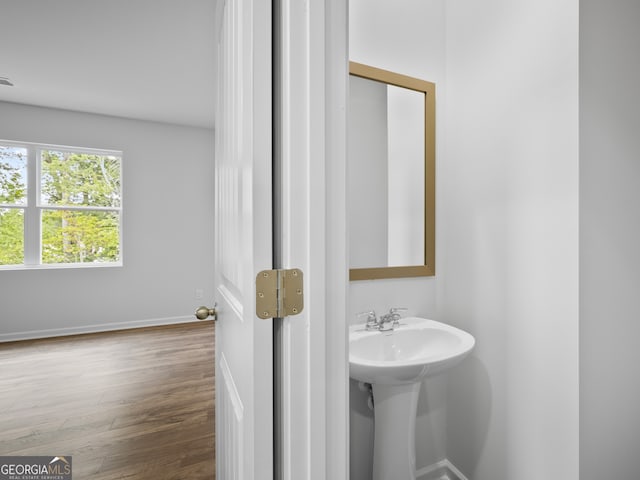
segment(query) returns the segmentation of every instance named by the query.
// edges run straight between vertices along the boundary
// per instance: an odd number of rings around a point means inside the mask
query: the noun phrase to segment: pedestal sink
[[[367,331],[364,325],[351,326],[349,333],[349,347],[350,376],[356,380],[372,384],[373,391],[375,424],[373,480],[415,480],[415,433],[416,411],[421,381],[428,376],[438,374],[459,363],[473,348],[475,340],[469,333],[439,322],[417,317],[403,318],[394,330],[384,331]]]

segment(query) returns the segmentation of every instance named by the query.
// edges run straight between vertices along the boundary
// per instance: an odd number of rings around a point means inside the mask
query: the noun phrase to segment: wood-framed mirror
[[[349,227],[349,279],[354,280],[431,276],[435,275],[435,83],[354,62],[350,62],[347,208]]]

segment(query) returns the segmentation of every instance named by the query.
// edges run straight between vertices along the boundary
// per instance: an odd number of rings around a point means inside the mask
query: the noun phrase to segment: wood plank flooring
[[[116,479],[139,480],[210,480],[215,478],[214,387],[214,322],[208,322],[0,344],[0,455],[72,455],[74,480],[107,480]]]

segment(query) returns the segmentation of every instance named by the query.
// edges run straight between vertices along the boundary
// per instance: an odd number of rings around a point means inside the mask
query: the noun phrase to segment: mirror
[[[436,84],[350,61],[348,164],[348,202],[350,280],[430,276],[435,275],[435,85]]]

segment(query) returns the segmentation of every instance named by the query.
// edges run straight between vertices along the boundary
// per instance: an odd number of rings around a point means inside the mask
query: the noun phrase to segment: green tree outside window
[[[39,242],[42,264],[63,263],[103,263],[119,262],[120,256],[121,161],[119,156],[46,149],[39,150],[39,191],[28,196],[27,173],[27,148],[0,145],[0,265],[15,265],[24,263],[24,239],[25,211],[37,204],[36,215],[40,216],[41,235]]]

